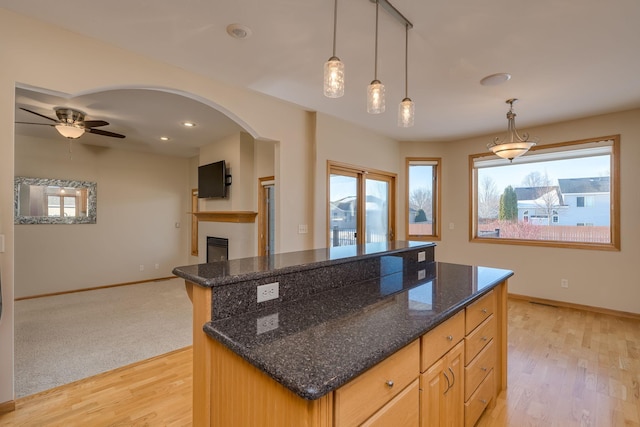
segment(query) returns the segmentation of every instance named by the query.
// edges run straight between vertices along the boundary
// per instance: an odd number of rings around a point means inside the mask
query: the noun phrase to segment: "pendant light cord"
[[[334,19],[333,38],[333,53],[332,57],[336,57],[336,38],[337,18],[337,12],[338,0],[335,0],[334,5]]]
[[[409,28],[408,24],[405,24],[405,98],[408,98],[408,32]]]
[[[375,36],[375,45],[374,66],[374,80],[377,80],[377,75],[378,53],[378,19],[379,5],[379,1],[376,1],[376,15]]]

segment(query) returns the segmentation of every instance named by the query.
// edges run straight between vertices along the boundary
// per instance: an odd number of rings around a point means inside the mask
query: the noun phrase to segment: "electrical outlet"
[[[308,232],[308,225],[306,224],[302,224],[298,225],[298,233],[301,234],[307,234]]]
[[[421,280],[425,278],[426,276],[426,271],[423,269],[418,271],[418,280]]]
[[[569,287],[569,283],[568,279],[561,279],[560,286],[563,288],[567,288]]]
[[[155,267],[156,270],[159,269],[159,263],[157,263],[156,262]]]
[[[422,262],[426,260],[426,253],[423,251],[419,252],[418,253],[418,262]]]
[[[261,285],[257,286],[257,301],[258,303],[275,299],[279,298],[279,282],[268,283],[270,284]]]
[[[139,271],[144,271],[144,265],[140,264],[142,265],[139,265]]]
[[[449,229],[452,230],[455,228],[455,224],[452,222],[450,222],[449,225]]]
[[[275,313],[270,315],[261,317],[257,319],[257,333],[258,335],[269,331],[277,329],[279,326],[279,314]]]

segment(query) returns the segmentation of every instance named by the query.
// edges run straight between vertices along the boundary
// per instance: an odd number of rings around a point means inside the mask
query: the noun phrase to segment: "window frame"
[[[406,179],[405,186],[405,232],[406,240],[429,241],[441,241],[441,192],[442,158],[438,157],[405,157],[405,175]],[[409,230],[410,192],[410,178],[409,169],[412,162],[416,162],[435,163],[434,181],[432,186],[433,190],[432,198],[434,206],[433,207],[432,221],[433,225],[431,235],[412,235]]]
[[[475,243],[483,243],[517,245],[567,248],[612,251],[620,251],[621,244],[620,239],[621,234],[620,229],[620,135],[615,135],[565,142],[534,146],[529,150],[529,154],[533,154],[537,151],[555,150],[560,151],[569,151],[587,148],[603,141],[612,141],[610,159],[610,243],[570,242],[546,240],[535,240],[479,237],[477,228],[478,200],[477,188],[478,182],[478,170],[475,166],[476,159],[495,157],[492,153],[469,154],[469,241]]]

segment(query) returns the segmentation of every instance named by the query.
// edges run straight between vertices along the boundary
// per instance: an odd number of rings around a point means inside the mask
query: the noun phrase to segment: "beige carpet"
[[[184,279],[175,279],[18,301],[15,304],[15,393],[17,398],[65,384],[187,346],[192,345],[192,307],[184,287]]]

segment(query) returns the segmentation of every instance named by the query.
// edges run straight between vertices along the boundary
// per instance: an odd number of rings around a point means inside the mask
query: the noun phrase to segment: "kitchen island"
[[[461,425],[473,425],[486,406],[493,404],[498,392],[506,386],[506,281],[513,273],[507,270],[434,262],[434,244],[414,242],[389,242],[385,243],[306,251],[176,268],[173,273],[184,278],[194,304],[194,425],[275,425],[307,426],[383,425],[390,416],[396,425],[434,425],[445,419],[459,420]],[[277,299],[257,303],[257,286],[278,283]]]

